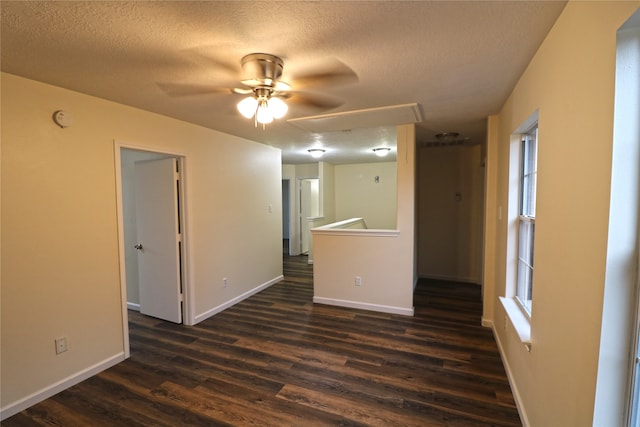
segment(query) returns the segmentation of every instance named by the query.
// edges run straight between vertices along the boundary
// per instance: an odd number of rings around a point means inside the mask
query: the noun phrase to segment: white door
[[[136,162],[135,169],[136,210],[139,281],[140,313],[176,323],[182,323],[182,304],[180,256],[180,234],[178,194],[179,186],[176,158]]]

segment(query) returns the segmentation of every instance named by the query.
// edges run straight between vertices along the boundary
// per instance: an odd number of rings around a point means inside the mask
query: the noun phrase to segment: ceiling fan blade
[[[219,93],[233,93],[233,90],[229,88],[210,85],[202,84],[178,83],[162,83],[156,82],[157,86],[168,95],[172,97],[188,96],[205,95]]]
[[[359,80],[357,74],[350,67],[335,58],[329,62],[315,68],[313,72],[297,74],[292,78],[292,85],[297,88],[302,88],[311,86],[326,85],[330,85],[334,86],[340,84],[356,83]]]
[[[197,47],[185,49],[181,51],[187,59],[195,65],[199,65],[208,69],[225,73],[232,78],[237,79],[240,77],[241,68],[238,62],[234,60],[222,59],[218,53],[222,46],[202,45]]]
[[[294,91],[288,91],[278,95],[286,99],[291,103],[315,108],[326,109],[332,109],[341,106],[344,102],[338,98]]]
[[[233,93],[243,95],[249,95],[253,93],[254,92],[253,89],[249,88],[235,88],[231,89],[232,94]]]

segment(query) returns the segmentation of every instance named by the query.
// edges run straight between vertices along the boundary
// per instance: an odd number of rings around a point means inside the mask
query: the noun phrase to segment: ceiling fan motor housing
[[[241,65],[243,73],[243,83],[249,86],[265,86],[272,87],[278,82],[282,75],[283,69],[283,60],[275,55],[260,53],[253,53],[243,57],[241,61]]]

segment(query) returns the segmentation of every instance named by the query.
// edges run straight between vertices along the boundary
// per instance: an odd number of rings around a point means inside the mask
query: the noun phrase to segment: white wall
[[[487,200],[495,202],[485,230],[495,229],[495,234],[487,237],[487,245],[495,245],[495,254],[487,253],[485,261],[485,277],[495,277],[494,283],[485,283],[487,297],[495,298],[509,294],[514,279],[507,276],[507,233],[514,219],[504,213],[516,210],[508,205],[510,137],[513,131],[537,110],[539,121],[538,181],[533,302],[531,321],[531,351],[527,352],[506,320],[502,305],[493,303],[493,313],[485,313],[485,322],[492,323],[525,423],[532,426],[587,426],[593,423],[606,266],[610,200],[616,45],[616,31],[640,4],[635,2],[569,2],[499,113],[492,121],[497,128],[489,143],[489,153],[495,148],[496,186],[488,189]],[[614,422],[602,425],[621,425]]]
[[[397,162],[374,163],[335,165],[334,169],[335,177],[335,220],[339,221],[356,217],[363,217],[369,229],[396,229]],[[380,178],[378,184],[374,180],[376,176]]]
[[[418,236],[418,273],[420,277],[460,281],[480,284],[481,280],[483,185],[484,170],[481,164],[481,145],[468,146],[418,148],[417,177],[417,190],[418,212],[417,220]]]
[[[2,389],[1,403],[3,416],[56,390],[56,384],[69,385],[85,374],[117,362],[124,356],[121,280],[119,267],[114,139],[157,151],[182,152],[186,157],[186,204],[190,286],[195,320],[200,320],[262,285],[266,285],[282,276],[281,223],[281,154],[277,149],[133,108],[3,73],[1,83],[2,203],[1,236],[2,251],[1,352]],[[68,111],[76,118],[73,126],[62,130],[51,121],[52,112],[61,109]],[[67,336],[69,349],[65,354],[55,356],[54,338]],[[223,289],[222,277],[229,277],[229,288]]]

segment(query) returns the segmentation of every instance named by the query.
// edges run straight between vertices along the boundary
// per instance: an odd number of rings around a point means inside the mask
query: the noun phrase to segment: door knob
[[[134,248],[138,250],[142,250],[143,248],[142,244],[137,244],[133,246],[135,247]]]

